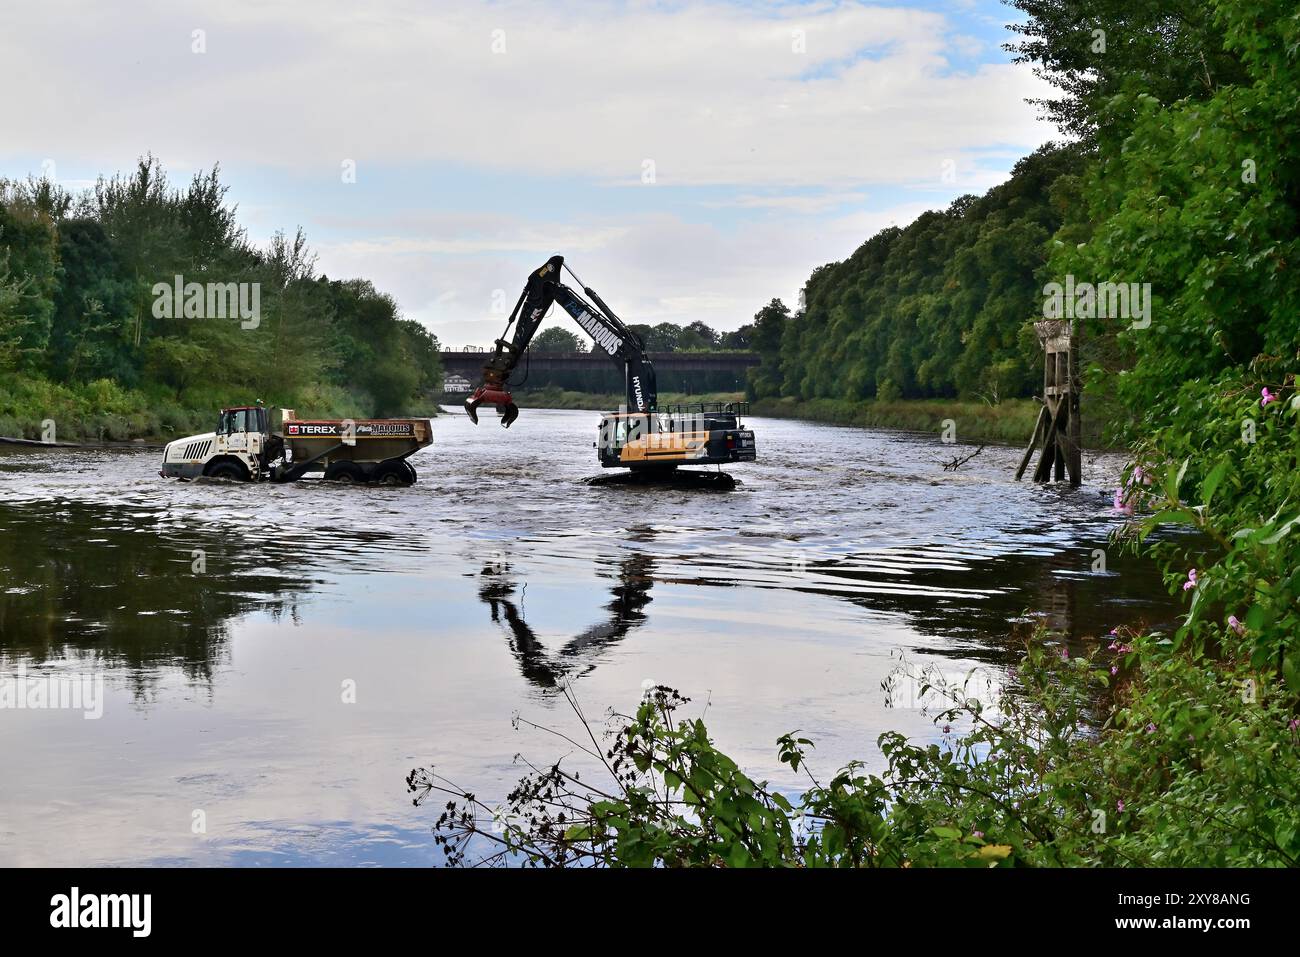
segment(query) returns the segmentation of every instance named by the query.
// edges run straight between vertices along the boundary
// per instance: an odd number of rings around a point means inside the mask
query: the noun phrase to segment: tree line
[[[1009,179],[982,196],[961,196],[943,210],[927,212],[905,227],[890,227],[871,237],[846,260],[815,268],[803,289],[803,307],[794,311],[775,298],[755,314],[751,341],[765,361],[751,376],[753,397],[788,396],[847,400],[984,396],[993,400],[1030,394],[1041,373],[1037,342],[1028,321],[1041,306],[1041,287],[1036,278],[1047,262],[1047,241],[1062,227],[1065,208],[1061,189],[1083,169],[1083,150],[1073,145],[1047,145],[1017,163]]]
[[[265,248],[254,246],[238,223],[217,166],[179,187],[172,186],[157,159],[144,157],[130,174],[100,179],[94,187],[76,196],[45,180],[0,181],[0,366],[13,388],[0,389],[0,416],[19,417],[51,410],[21,407],[38,396],[110,393],[120,406],[165,408],[175,420],[201,410],[205,421],[216,406],[259,399],[325,413],[379,415],[410,411],[441,384],[438,340],[417,322],[403,318],[394,300],[364,279],[337,280],[319,274],[303,233],[278,232]],[[208,314],[214,290],[257,310],[257,315]],[[171,288],[185,292],[183,301],[172,302]]]
[[[666,352],[748,351],[751,347],[752,322],[732,331],[720,332],[699,320],[683,325],[665,322],[654,325],[644,324],[629,324],[629,328],[640,337],[648,352]],[[588,341],[562,326],[554,325],[541,330],[534,338],[530,348],[540,352],[588,352]]]
[[[750,397],[829,398],[847,400],[922,398],[1000,399],[1031,396],[1041,381],[1041,352],[1031,322],[1043,318],[1043,285],[1060,277],[1065,252],[1090,236],[1099,198],[1114,199],[1118,191],[1097,178],[1103,168],[1113,174],[1125,142],[1142,110],[1186,100],[1197,102],[1226,87],[1251,83],[1245,56],[1224,44],[1217,26],[1231,8],[1243,16],[1272,14],[1270,3],[1251,1],[1210,6],[1149,0],[1005,0],[1025,18],[1009,27],[1017,37],[1006,48],[1055,87],[1058,95],[1033,102],[1064,137],[1017,162],[1008,180],[980,196],[962,195],[943,210],[927,212],[905,227],[888,227],[865,241],[849,258],[813,269],[796,309],[775,298],[755,314],[750,337],[764,364],[750,374]],[[1112,329],[1090,344],[1090,359],[1114,364],[1119,343]],[[1116,281],[1131,269],[1093,276],[1093,281]]]

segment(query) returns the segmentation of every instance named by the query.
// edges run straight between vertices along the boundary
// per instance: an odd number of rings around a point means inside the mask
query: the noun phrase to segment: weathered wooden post
[[[1078,344],[1075,322],[1062,320],[1043,320],[1035,323],[1036,331],[1044,350],[1044,373],[1043,404],[1032,436],[1015,476],[1017,481],[1021,479],[1036,447],[1041,447],[1041,455],[1034,474],[1034,481],[1062,480],[1068,471],[1070,485],[1079,486],[1082,481],[1080,413],[1080,382],[1078,370]]]

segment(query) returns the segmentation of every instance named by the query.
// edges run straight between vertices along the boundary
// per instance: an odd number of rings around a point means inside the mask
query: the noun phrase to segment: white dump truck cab
[[[171,441],[166,447],[160,474],[165,477],[188,478],[208,477],[248,480],[263,477],[271,461],[280,456],[279,441],[270,431],[269,412],[264,406],[223,408],[215,431]]]

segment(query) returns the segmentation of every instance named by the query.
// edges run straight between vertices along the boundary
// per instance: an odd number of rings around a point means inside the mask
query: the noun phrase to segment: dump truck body
[[[385,460],[405,458],[431,442],[429,420],[419,419],[350,420],[286,420],[280,433],[295,462],[318,458],[323,468],[334,462],[378,463]]]

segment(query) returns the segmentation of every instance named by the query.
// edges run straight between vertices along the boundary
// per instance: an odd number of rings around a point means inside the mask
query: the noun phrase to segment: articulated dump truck
[[[339,482],[408,485],[415,483],[417,475],[407,458],[431,442],[431,422],[427,419],[298,420],[293,409],[283,409],[281,431],[271,432],[269,410],[261,406],[222,409],[216,431],[172,441],[166,446],[160,476],[187,479],[203,477],[255,481],[291,482],[311,472],[322,472],[325,479]]]

